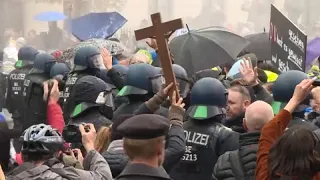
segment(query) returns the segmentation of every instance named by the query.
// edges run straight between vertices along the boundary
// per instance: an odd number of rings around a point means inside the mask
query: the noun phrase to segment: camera
[[[81,133],[79,129],[79,124],[70,124],[65,127],[64,127],[62,135],[66,142],[69,143],[82,143],[82,137]],[[89,132],[90,131],[90,127],[88,125],[84,124],[81,125],[84,125],[85,132]]]

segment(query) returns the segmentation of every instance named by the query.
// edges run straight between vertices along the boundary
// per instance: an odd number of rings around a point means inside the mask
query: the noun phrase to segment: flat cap
[[[136,115],[128,119],[124,122],[118,126],[117,130],[123,135],[123,137],[131,139],[150,139],[162,136],[164,136],[168,133],[170,125],[169,120],[159,115],[151,114],[143,114],[141,115]]]

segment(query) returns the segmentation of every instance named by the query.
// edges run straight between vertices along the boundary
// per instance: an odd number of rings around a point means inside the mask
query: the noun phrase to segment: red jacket
[[[64,119],[63,117],[63,113],[61,108],[59,104],[56,102],[49,100],[49,101],[47,109],[47,124],[52,126],[53,128],[58,129],[61,134],[62,134],[63,129],[65,125]]]

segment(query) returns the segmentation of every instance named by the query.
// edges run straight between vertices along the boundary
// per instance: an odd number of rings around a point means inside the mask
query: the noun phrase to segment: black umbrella
[[[245,49],[245,51],[252,53],[253,53],[257,56],[258,60],[270,60],[271,58],[271,47],[269,37],[269,33],[263,32],[264,33],[252,34],[244,37],[251,42],[250,43]]]
[[[213,28],[194,31],[190,31],[186,34],[175,38],[170,42],[169,47],[174,56],[174,63],[180,65],[185,68],[187,72],[190,77],[196,72],[206,69],[210,69],[216,66],[221,65],[227,62],[234,62],[237,56],[249,43],[246,39],[227,30],[218,26]]]

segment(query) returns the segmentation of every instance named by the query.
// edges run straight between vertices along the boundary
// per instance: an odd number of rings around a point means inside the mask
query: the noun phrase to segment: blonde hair
[[[145,54],[139,53],[134,54],[131,58],[130,57],[129,64],[147,63],[148,64],[150,63],[147,55]]]
[[[156,138],[144,140],[137,139],[133,139],[123,138],[123,146],[127,155],[129,158],[131,160],[135,158],[144,158],[148,159],[153,157],[157,155],[157,148],[159,145],[159,143],[163,143],[163,148],[164,146],[164,140],[165,140],[164,136],[162,136]]]
[[[95,146],[96,152],[97,150],[100,154],[101,153],[107,150],[108,147],[111,141],[111,127],[101,127],[97,134],[97,136],[95,142]]]

